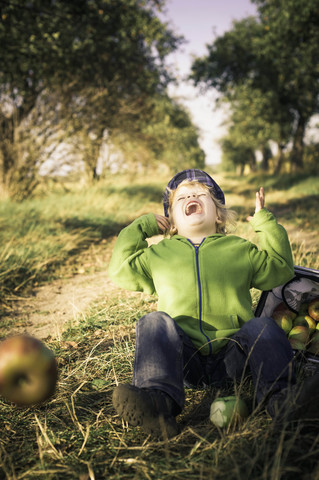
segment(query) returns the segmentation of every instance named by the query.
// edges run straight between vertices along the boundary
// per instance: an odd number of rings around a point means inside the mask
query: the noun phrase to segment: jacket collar
[[[202,240],[201,244],[205,243],[203,242],[207,243],[221,237],[225,237],[227,235],[220,233],[215,233],[217,234],[210,235],[206,237]],[[190,242],[186,237],[176,234],[169,240],[176,240],[181,241],[184,243],[190,243]]]

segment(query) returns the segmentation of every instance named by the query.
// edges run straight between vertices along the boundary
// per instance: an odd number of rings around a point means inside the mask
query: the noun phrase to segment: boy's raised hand
[[[264,188],[262,187],[260,187],[259,191],[256,192],[256,202],[255,213],[256,213],[262,209],[263,207],[264,209],[265,199]],[[253,217],[252,216],[248,216],[246,221],[250,221]]]
[[[158,214],[154,214],[157,222],[158,227],[160,232],[164,233],[165,231],[169,230],[170,226],[170,223],[167,217]]]
[[[256,204],[255,213],[256,213],[263,208],[264,208],[265,201],[264,188],[262,187],[261,186],[259,192],[256,192]]]

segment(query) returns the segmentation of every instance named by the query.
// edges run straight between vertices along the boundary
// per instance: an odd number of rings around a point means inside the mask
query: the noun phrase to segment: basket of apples
[[[319,271],[305,267],[295,266],[295,274],[294,278],[284,285],[279,286],[267,292],[262,292],[255,313],[256,316],[265,316],[272,317],[281,328],[285,331],[293,349],[296,354],[302,354],[305,358],[309,359],[319,365]]]
[[[315,355],[319,355],[319,296],[307,302],[302,303],[298,312],[292,311],[283,301],[273,310],[272,317],[276,322],[286,333],[293,349],[299,351],[307,351]]]

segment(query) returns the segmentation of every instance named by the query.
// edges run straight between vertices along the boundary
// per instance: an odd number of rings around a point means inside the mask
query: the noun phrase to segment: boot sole
[[[151,401],[147,396],[147,394],[140,389],[131,385],[120,385],[113,390],[112,400],[116,413],[128,423],[133,426],[141,426],[146,433],[151,435],[170,438],[177,435],[180,432],[174,416],[166,417],[158,412],[154,411],[154,407]]]

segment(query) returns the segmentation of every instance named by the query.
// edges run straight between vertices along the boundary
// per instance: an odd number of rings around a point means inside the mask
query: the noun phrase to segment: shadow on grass
[[[124,223],[120,223],[115,221],[110,218],[101,218],[97,217],[93,218],[74,216],[69,218],[61,220],[60,222],[68,232],[85,230],[84,241],[89,241],[96,242],[119,234],[122,229],[127,226],[130,222]],[[101,188],[101,192],[104,192],[106,196],[117,194],[126,201],[128,197],[137,200],[141,199],[147,203],[152,202],[161,203],[163,198],[163,189],[155,185],[131,185],[129,186],[120,187],[114,186],[106,186]]]
[[[200,391],[200,390],[189,393],[190,398],[186,405],[186,407],[184,411],[179,419],[179,423],[180,423],[183,429],[187,427],[194,427],[208,422],[210,411],[210,406],[213,400],[214,396],[214,392],[210,389],[205,391]]]
[[[262,185],[266,191],[273,191],[277,190],[282,191],[288,190],[301,184],[310,178],[318,178],[308,172],[300,172],[295,174],[283,173],[278,175],[259,172],[242,178],[243,182],[237,176],[229,175],[228,177],[230,181],[235,179],[238,183],[236,185],[229,187],[227,185],[227,180],[222,187],[225,195],[233,193],[247,197],[255,194],[255,193]]]
[[[154,185],[150,184],[146,185],[132,184],[124,187],[110,186],[102,187],[101,192],[105,192],[106,195],[116,194],[127,197],[136,199],[137,198],[141,198],[145,199],[145,202],[162,202],[164,190],[165,187],[159,187],[158,185]]]
[[[301,226],[301,224],[307,224],[312,229],[316,228],[316,225],[318,225],[318,215],[317,215],[319,199],[319,195],[310,195],[300,198],[291,199],[286,203],[270,203],[269,209],[278,217],[287,221],[291,221]],[[309,220],[311,220],[311,225],[309,221]]]
[[[74,231],[78,231],[79,233],[84,230],[86,232],[83,236],[84,242],[98,242],[101,240],[117,235],[127,224],[120,223],[108,218],[99,220],[100,219],[94,219],[75,217],[64,220],[61,222],[65,228],[65,230],[69,232]]]
[[[319,195],[314,194],[302,197],[290,199],[286,202],[267,202],[266,207],[270,211],[280,220],[295,223],[297,227],[303,226],[311,228],[312,230],[319,226],[317,213],[319,200]],[[238,205],[232,205],[232,209],[236,211],[238,215],[237,221],[245,221],[248,214],[253,215],[253,207],[249,213],[246,206]],[[309,221],[311,218],[311,224]]]
[[[252,185],[261,184],[269,189],[287,190],[303,182],[308,179],[312,175],[307,172],[299,172],[294,174],[288,173],[275,174],[271,174],[259,173],[247,178],[247,183]]]

